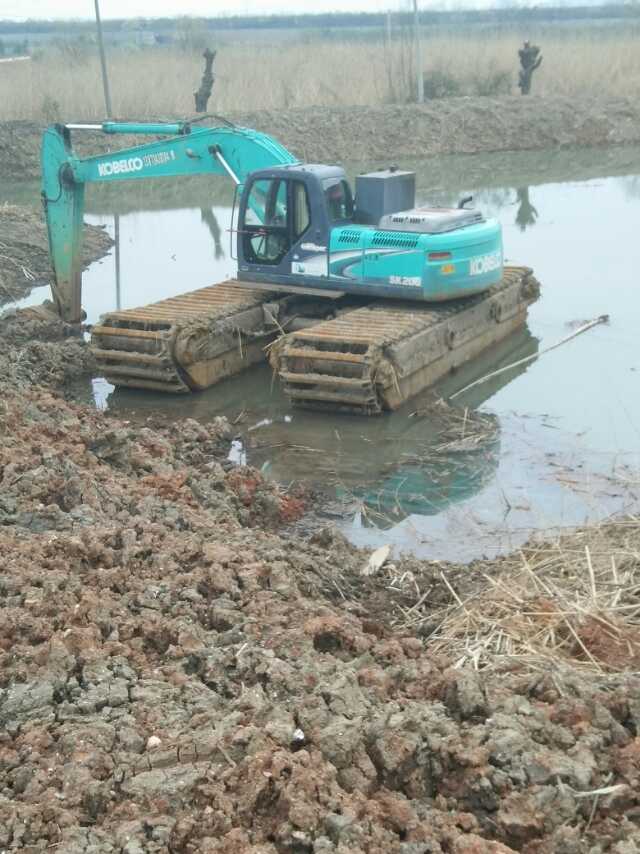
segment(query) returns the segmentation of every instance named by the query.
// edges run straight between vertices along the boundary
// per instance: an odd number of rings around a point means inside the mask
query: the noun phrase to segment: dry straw
[[[640,552],[637,547],[640,518],[632,517],[568,535],[555,543],[531,547],[503,560],[498,575],[483,574],[481,589],[463,599],[442,574],[442,581],[450,590],[453,603],[436,616],[437,628],[428,640],[433,652],[445,652],[455,660],[458,667],[471,666],[479,670],[517,662],[539,668],[569,664],[598,674],[640,670]],[[428,616],[415,615],[404,623],[404,628],[416,628],[421,621],[435,622],[432,611]]]

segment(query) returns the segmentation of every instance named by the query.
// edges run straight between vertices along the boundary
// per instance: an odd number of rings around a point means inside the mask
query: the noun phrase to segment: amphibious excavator
[[[193,128],[190,123],[150,124],[110,121],[95,125],[57,124],[44,131],[42,154],[42,191],[54,274],[52,290],[57,311],[69,324],[82,322],[81,257],[84,184],[208,174],[227,175],[236,186],[231,231],[237,253],[238,277],[139,308],[110,312],[92,330],[91,347],[106,378],[116,385],[172,392],[198,391],[270,356],[293,403],[302,406],[369,413],[396,408],[401,402],[524,324],[528,304],[538,296],[538,285],[527,267],[504,267],[500,224],[467,207],[465,198],[454,208],[415,207],[415,174],[392,167],[357,176],[353,193],[342,167],[301,163],[279,143],[263,133],[224,122],[215,127]],[[71,133],[83,130],[168,137],[119,151],[81,159],[73,153]]]

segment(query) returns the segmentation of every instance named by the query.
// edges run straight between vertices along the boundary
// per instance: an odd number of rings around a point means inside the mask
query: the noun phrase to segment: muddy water
[[[301,480],[320,486],[325,495],[319,519],[333,519],[358,544],[376,546],[385,543],[429,557],[466,560],[515,546],[536,530],[572,525],[638,506],[640,455],[640,296],[638,292],[640,205],[640,149],[607,151],[526,153],[444,158],[416,164],[420,202],[450,203],[471,191],[479,207],[502,221],[507,259],[532,266],[543,286],[541,299],[530,310],[527,328],[441,387],[445,395],[483,374],[548,345],[568,334],[579,322],[607,312],[612,320],[519,371],[513,371],[458,398],[458,403],[496,416],[480,429],[443,422],[437,414],[423,414],[429,397],[413,400],[400,412],[369,420],[341,416],[334,419],[292,410],[265,366],[200,395],[175,400],[146,393],[116,391],[99,379],[87,393],[99,403],[131,417],[188,415],[203,419],[223,412],[238,424],[234,458],[254,464],[284,483]],[[232,276],[235,266],[229,251],[230,198],[225,184],[203,182],[88,195],[89,221],[118,231],[118,250],[84,274],[84,301],[90,322],[115,307],[131,307]],[[35,292],[29,300],[38,303],[42,295]]]

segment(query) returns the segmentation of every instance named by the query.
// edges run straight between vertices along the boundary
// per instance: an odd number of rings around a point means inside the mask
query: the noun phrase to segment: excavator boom
[[[236,184],[242,184],[249,172],[278,165],[294,164],[298,162],[292,154],[270,137],[257,131],[230,125],[192,130],[187,123],[149,124],[106,122],[99,125],[54,125],[44,132],[42,148],[42,197],[45,210],[53,272],[52,292],[59,315],[67,322],[76,323],[81,321],[82,230],[84,206],[84,188],[87,183],[108,183],[121,180],[179,177],[202,174],[227,175]],[[168,138],[114,152],[83,159],[77,157],[72,148],[71,131],[100,130],[106,134],[168,134]]]

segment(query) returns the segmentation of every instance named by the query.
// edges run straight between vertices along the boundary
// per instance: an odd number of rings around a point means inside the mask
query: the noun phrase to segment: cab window
[[[328,214],[331,222],[343,220],[352,219],[353,215],[353,199],[350,187],[346,180],[338,178],[327,178],[322,181]]]
[[[309,200],[306,185],[299,181],[293,181],[293,235],[295,240],[301,237],[307,230],[310,224],[311,218]]]
[[[290,248],[290,242],[287,224],[288,201],[287,196],[287,182],[283,179],[260,179],[254,181],[250,189],[243,225],[241,227],[245,259],[251,263],[276,265],[280,263]]]
[[[277,225],[286,226],[287,206],[286,181],[279,179],[256,180],[251,187],[245,219],[245,225]]]

